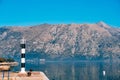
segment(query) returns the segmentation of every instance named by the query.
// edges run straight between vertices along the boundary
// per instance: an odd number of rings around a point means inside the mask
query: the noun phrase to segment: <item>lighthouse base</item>
[[[27,76],[27,72],[23,71],[22,71],[18,73],[18,76],[21,77],[26,77]]]

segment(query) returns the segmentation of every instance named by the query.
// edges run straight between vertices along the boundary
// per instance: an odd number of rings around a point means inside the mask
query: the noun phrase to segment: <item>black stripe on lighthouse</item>
[[[21,54],[21,58],[25,58],[25,54]]]
[[[20,44],[21,48],[25,48],[25,42],[24,44]]]
[[[23,63],[21,63],[21,67],[23,67],[24,69],[25,65],[24,63]]]

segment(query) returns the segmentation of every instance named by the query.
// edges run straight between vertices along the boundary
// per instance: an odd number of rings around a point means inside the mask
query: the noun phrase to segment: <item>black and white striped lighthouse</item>
[[[21,72],[25,72],[25,47],[26,45],[25,44],[26,42],[24,38],[20,40],[22,41],[20,43],[21,51]]]

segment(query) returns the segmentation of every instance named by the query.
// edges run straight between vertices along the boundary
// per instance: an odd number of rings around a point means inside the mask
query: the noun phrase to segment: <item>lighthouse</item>
[[[23,39],[22,38],[20,42],[21,52],[21,71],[20,72],[24,73],[25,71],[25,47],[26,45],[25,44],[26,42],[24,38]]]

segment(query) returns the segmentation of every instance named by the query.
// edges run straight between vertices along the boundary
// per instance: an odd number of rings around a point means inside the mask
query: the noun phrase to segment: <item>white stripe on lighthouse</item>
[[[21,58],[21,63],[25,63],[25,58]]]
[[[22,48],[21,51],[22,54],[26,53],[25,52],[25,48]]]
[[[21,72],[25,72],[25,68],[21,68]]]

